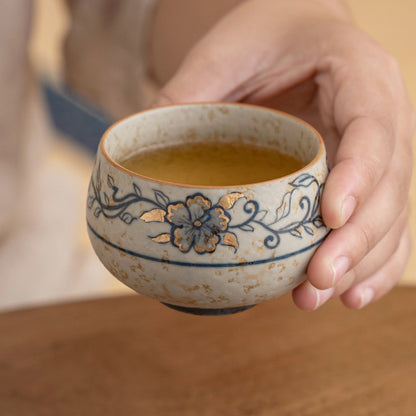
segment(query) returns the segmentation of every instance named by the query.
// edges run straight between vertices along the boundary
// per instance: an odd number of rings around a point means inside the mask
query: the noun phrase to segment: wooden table
[[[290,295],[264,303],[244,313],[220,317],[199,317],[176,312],[152,300],[139,296],[133,296],[24,310],[0,315],[0,416],[49,415],[101,415],[182,415],[267,415],[408,416],[416,415],[416,289],[401,288],[395,290],[384,299],[362,311],[350,311],[335,300],[313,313],[301,312],[293,306]]]

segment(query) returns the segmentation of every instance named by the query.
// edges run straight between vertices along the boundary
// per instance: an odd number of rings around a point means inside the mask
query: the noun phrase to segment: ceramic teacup
[[[87,220],[90,239],[97,255],[108,270],[121,281],[136,291],[177,309],[194,313],[211,314],[240,311],[291,290],[305,280],[308,262],[328,232],[320,214],[320,201],[328,169],[323,141],[318,132],[305,122],[287,114],[258,106],[226,103],[200,103],[175,105],[152,109],[128,117],[111,126],[103,136],[98,150],[89,188],[87,206]],[[166,182],[142,176],[121,166],[121,161],[141,150],[175,144],[196,143],[209,140],[224,142],[238,139],[263,146],[272,146],[301,160],[304,167],[290,175],[263,182],[234,186],[195,186]]]

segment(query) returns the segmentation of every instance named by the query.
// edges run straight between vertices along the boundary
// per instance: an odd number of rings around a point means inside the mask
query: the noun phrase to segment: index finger
[[[388,167],[395,147],[394,136],[375,120],[367,117],[360,117],[350,123],[344,133],[335,158],[334,165],[328,177],[322,199],[322,213],[326,224],[331,228],[338,228],[345,224],[359,204],[363,203],[370,195]]]
[[[355,40],[362,43],[351,53],[343,52],[346,63],[327,68],[327,75],[322,75],[321,84],[329,96],[324,102],[323,106],[329,106],[334,126],[341,138],[335,158],[333,168],[328,178],[322,201],[322,210],[325,223],[332,228],[338,228],[345,224],[357,207],[367,199],[389,166],[397,141],[409,136],[406,126],[410,106],[403,80],[395,60],[371,40],[362,35]]]

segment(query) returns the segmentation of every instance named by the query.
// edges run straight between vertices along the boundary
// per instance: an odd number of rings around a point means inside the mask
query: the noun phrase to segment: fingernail
[[[362,308],[368,305],[373,299],[375,294],[373,289],[369,287],[367,288],[365,288],[361,293],[361,300],[359,308],[361,309]]]
[[[356,204],[356,200],[353,196],[349,196],[345,198],[345,199],[342,206],[342,225],[344,225],[348,220],[351,216],[355,209],[357,202]]]
[[[348,270],[350,266],[350,261],[348,257],[344,256],[339,256],[341,257],[337,257],[333,263],[332,268],[333,275],[332,280],[332,286],[334,286]]]
[[[334,288],[327,289],[323,290],[319,290],[315,288],[312,286],[315,292],[316,300],[313,310],[317,309],[329,300],[332,296],[334,292]]]

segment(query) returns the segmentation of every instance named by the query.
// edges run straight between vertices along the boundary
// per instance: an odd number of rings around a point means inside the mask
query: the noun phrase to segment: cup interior
[[[246,104],[216,103],[203,103],[199,104],[182,104],[162,107],[145,111],[128,117],[110,127],[105,134],[101,144],[103,152],[112,162],[118,165],[124,160],[140,152],[169,146],[211,141],[218,143],[240,142],[267,148],[276,148],[281,152],[302,161],[303,167],[308,165],[318,158],[324,147],[322,139],[317,131],[305,122],[287,114],[274,110]]]

